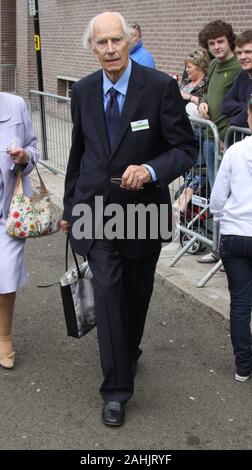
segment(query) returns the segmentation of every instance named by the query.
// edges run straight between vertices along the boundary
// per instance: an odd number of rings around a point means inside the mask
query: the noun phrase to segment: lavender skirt
[[[9,236],[6,232],[5,227],[5,219],[0,217],[0,294],[11,293],[24,286],[27,281],[27,273],[24,258],[24,240],[20,240]]]

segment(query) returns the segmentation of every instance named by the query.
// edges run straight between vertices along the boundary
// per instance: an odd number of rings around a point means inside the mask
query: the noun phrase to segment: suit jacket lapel
[[[103,146],[106,155],[109,159],[110,150],[109,149],[109,143],[106,125],[105,117],[103,100],[102,79],[102,70],[100,72],[95,79],[94,87],[92,85],[92,92],[89,99],[90,103],[90,107],[93,117],[97,131],[99,137]]]
[[[110,155],[110,159],[113,157],[122,139],[130,124],[132,116],[133,116],[138,106],[141,99],[143,98],[144,94],[143,87],[144,89],[144,81],[141,72],[141,70],[137,68],[136,64],[132,62],[132,69],[127,92],[121,117],[119,130],[115,145]]]

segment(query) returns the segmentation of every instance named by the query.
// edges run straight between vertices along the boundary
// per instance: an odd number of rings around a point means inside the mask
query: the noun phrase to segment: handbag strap
[[[17,196],[18,195],[23,194],[23,189],[22,174],[20,171],[17,175],[15,184],[13,194],[13,196]]]
[[[19,171],[17,174],[15,185],[13,193],[14,196],[19,195],[24,193],[23,188],[22,171]],[[39,178],[40,186],[39,191],[40,189],[40,194],[47,194],[48,192],[48,191],[41,176],[37,167],[36,163],[34,161],[34,165],[35,167]]]
[[[78,278],[80,279],[82,277],[80,271],[76,255],[72,248],[72,247],[69,240],[69,235],[67,235],[66,241],[66,245],[65,262],[65,267],[67,272],[68,270],[68,253],[69,243],[71,248],[72,253],[75,263],[78,274]]]
[[[68,255],[69,243],[70,243],[69,239],[69,235],[67,235],[66,239],[66,243],[65,260],[65,267],[66,273],[68,270]],[[79,267],[76,255],[71,246],[71,243],[70,245],[72,253],[75,263],[79,279],[83,277],[82,276]],[[59,282],[54,282],[56,283],[53,283],[45,285],[37,285],[38,288],[45,288],[60,284]],[[86,257],[82,257],[84,258],[84,261],[86,261]]]
[[[35,162],[34,161],[34,165],[38,175],[40,183],[40,192],[44,194],[48,193],[48,191],[41,176],[37,166]]]

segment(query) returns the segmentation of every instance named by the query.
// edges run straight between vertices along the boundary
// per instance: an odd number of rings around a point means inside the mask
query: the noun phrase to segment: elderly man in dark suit
[[[160,206],[167,205],[166,219],[171,220],[171,208],[168,184],[193,166],[196,160],[197,147],[176,81],[163,73],[134,63],[129,59],[130,41],[130,29],[120,13],[105,12],[92,19],[86,31],[86,39],[101,63],[102,69],[80,80],[72,87],[72,112],[73,124],[72,143],[66,177],[62,229],[66,233],[70,230],[71,245],[77,253],[87,256],[94,278],[94,284],[97,330],[101,363],[104,379],[100,389],[103,400],[102,420],[106,425],[117,426],[123,424],[125,404],[132,395],[137,361],[141,354],[140,343],[142,338],[147,311],[152,292],[156,265],[160,253],[162,236],[152,237],[153,225],[147,223],[146,236],[137,236],[142,227],[137,227],[136,236],[127,236],[128,208],[141,203],[145,208],[152,202],[160,213]],[[116,237],[103,236],[94,229],[91,236],[85,235],[85,207],[92,216],[92,221],[100,221],[96,203],[97,196],[102,197],[105,217],[102,217],[103,228],[111,219],[112,211],[106,210],[110,204],[115,208],[119,205],[124,215],[122,222],[123,228],[117,226]]]

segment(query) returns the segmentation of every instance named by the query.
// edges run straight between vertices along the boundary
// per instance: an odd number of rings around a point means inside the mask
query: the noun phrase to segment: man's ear
[[[93,40],[91,38],[89,41],[91,51],[94,53],[96,53],[95,44]]]

